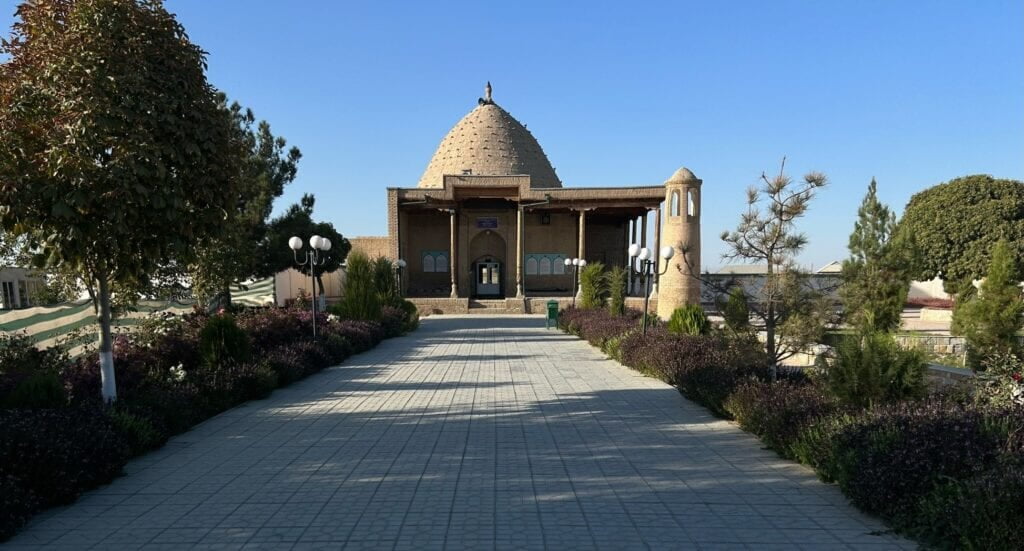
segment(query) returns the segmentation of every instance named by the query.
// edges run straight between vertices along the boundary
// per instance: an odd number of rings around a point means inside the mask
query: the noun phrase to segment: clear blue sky
[[[900,211],[914,192],[971,172],[1024,180],[1024,2],[761,1],[739,2],[386,2],[230,0],[168,0],[167,5],[209,55],[209,79],[262,118],[304,153],[298,178],[277,205],[278,212],[308,191],[317,196],[317,216],[332,222],[345,236],[385,234],[385,187],[414,187],[442,136],[476,104],[486,80],[493,82],[495,100],[531,128],[567,187],[659,184],[684,164],[704,180],[704,265],[717,266],[722,248],[717,234],[734,226],[744,205],[744,191],[763,171],[774,172],[784,154],[793,176],[818,169],[832,180],[800,225],[811,241],[801,261],[818,266],[843,256],[858,204],[872,176],[878,179],[881,198]],[[0,0],[0,25],[9,28],[16,1]]]

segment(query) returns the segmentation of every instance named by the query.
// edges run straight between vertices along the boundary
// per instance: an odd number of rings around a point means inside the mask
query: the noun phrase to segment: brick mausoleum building
[[[700,180],[682,167],[662,185],[631,187],[564,187],[535,137],[519,122],[492,100],[489,83],[484,98],[446,134],[416,187],[387,189],[388,237],[353,238],[353,249],[407,261],[402,280],[403,291],[426,313],[457,313],[479,308],[511,312],[540,312],[543,304],[553,296],[569,301],[574,293],[573,270],[563,260],[576,257],[608,265],[628,265],[627,249],[633,241],[656,251],[667,244],[677,248],[665,274],[653,285],[652,300],[662,318],[683,302],[699,300],[699,282],[690,276],[687,265],[700,266]],[[638,282],[633,281],[631,296],[643,295]],[[653,223],[653,243],[647,243],[648,224]]]

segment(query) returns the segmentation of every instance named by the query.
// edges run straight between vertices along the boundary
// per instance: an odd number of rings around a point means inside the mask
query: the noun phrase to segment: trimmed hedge
[[[59,409],[16,409],[0,410],[0,464],[3,476],[17,479],[19,486],[29,490],[43,507],[70,503],[83,491],[110,481],[119,474],[129,458],[129,444],[105,412],[94,407]]]
[[[276,387],[286,385],[376,346],[383,338],[397,336],[416,326],[414,318],[401,308],[386,308],[382,322],[332,320],[325,315],[318,317],[319,339],[311,340],[312,313],[295,308],[245,309],[234,317],[197,312],[176,320],[164,317],[144,323],[138,333],[116,336],[113,349],[117,378],[118,401],[110,407],[100,402],[100,369],[96,353],[71,362],[57,353],[39,352],[16,337],[0,341],[0,404],[47,404],[52,408],[0,408],[0,542],[8,538],[41,508],[72,502],[80,493],[116,478],[129,458],[162,445],[169,437],[244,401],[267,397]],[[52,378],[55,384],[38,384],[42,374]]]
[[[793,447],[801,433],[812,423],[836,411],[838,407],[836,399],[826,393],[818,385],[788,380],[769,381],[755,380],[742,383],[725,401],[725,408],[743,429],[758,436],[771,448],[784,457],[792,459],[798,457]]]
[[[883,517],[896,529],[940,548],[1015,550],[1024,547],[1024,421],[1024,407],[988,405],[965,396],[932,394],[923,398],[867,407],[844,405],[825,386],[797,370],[780,370],[778,381],[769,383],[765,360],[756,341],[735,340],[717,336],[676,336],[661,328],[649,329],[646,336],[640,335],[636,312],[619,318],[600,310],[581,311],[570,308],[559,313],[560,328],[588,340],[627,366],[675,385],[682,393],[720,415],[733,419],[784,457],[793,458],[814,468],[823,480],[836,483],[852,502],[865,511]]]

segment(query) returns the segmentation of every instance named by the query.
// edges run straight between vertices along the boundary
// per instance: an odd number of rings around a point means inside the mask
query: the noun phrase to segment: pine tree
[[[766,265],[764,284],[748,293],[750,312],[764,331],[764,345],[774,381],[779,363],[819,341],[833,312],[822,294],[807,284],[807,280],[796,266],[795,259],[807,243],[806,235],[796,230],[795,221],[805,215],[815,194],[827,184],[827,176],[814,171],[805,175],[801,184],[796,184],[785,173],[785,158],[778,174],[773,179],[762,173],[762,186],[747,189],[747,208],[735,230],[720,234],[728,249],[722,258]],[[700,280],[724,295],[730,289]]]
[[[896,236],[896,216],[889,208],[878,200],[876,180],[872,179],[858,212],[858,219],[849,240],[850,257],[843,262],[843,285],[840,292],[849,322],[865,334],[878,331],[889,332],[899,329],[901,313],[908,293],[915,256],[912,239]]]
[[[1011,353],[1019,349],[1016,334],[1022,327],[1024,311],[1024,296],[1014,276],[1017,272],[1010,246],[1005,240],[1000,240],[992,249],[990,265],[986,276],[977,293],[973,293],[973,286],[967,285],[967,290],[958,296],[951,331],[966,338],[969,354],[968,359],[971,366],[977,368],[981,361],[993,355]]]

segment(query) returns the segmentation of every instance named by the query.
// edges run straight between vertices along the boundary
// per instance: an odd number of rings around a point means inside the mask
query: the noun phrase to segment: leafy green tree
[[[579,304],[581,308],[603,308],[608,294],[607,282],[604,276],[604,265],[599,262],[589,263],[580,270],[580,302]]]
[[[316,198],[311,194],[304,194],[300,203],[291,205],[286,212],[269,223],[261,249],[261,261],[256,274],[261,277],[268,277],[292,267],[309,276],[312,272],[309,265],[297,266],[292,251],[288,245],[288,241],[293,235],[303,239],[304,247],[308,247],[309,239],[314,235],[328,238],[332,243],[332,249],[325,254],[325,264],[315,267],[315,277],[320,294],[325,293],[321,274],[335,272],[343,265],[351,248],[349,241],[338,232],[331,223],[314,221],[312,216]]]
[[[992,258],[986,275],[977,293],[973,292],[973,285],[959,295],[954,309],[951,333],[965,337],[968,349],[968,363],[975,369],[990,355],[1014,353],[1017,349],[1016,333],[1022,328],[1024,309],[1024,298],[1019,284],[1017,260],[1009,243],[1001,239],[993,248]]]
[[[615,265],[605,274],[608,291],[608,308],[610,313],[617,316],[625,314],[625,302],[627,291],[627,285],[629,272],[625,267]]]
[[[232,121],[236,139],[243,145],[239,191],[234,208],[226,212],[230,220],[224,232],[198,245],[196,259],[187,269],[193,293],[203,301],[217,296],[224,303],[230,303],[229,285],[249,279],[260,271],[260,250],[267,235],[268,223],[274,201],[295,178],[301,153],[296,147],[287,148],[287,140],[272,133],[269,123],[261,120],[257,125],[255,116],[250,109],[243,109],[237,102],[227,105],[226,97],[221,95],[221,105]]]
[[[39,0],[19,5],[11,38],[0,43],[0,54],[10,57],[0,68],[0,226],[11,234],[26,236],[35,264],[79,275],[87,285],[99,314],[102,391],[105,400],[116,399],[111,332],[111,289],[114,284],[142,285],[161,264],[189,262],[196,244],[225,231],[225,214],[236,197],[239,151],[229,119],[220,108],[216,92],[206,79],[204,51],[190,42],[182,26],[155,0]]]
[[[914,275],[917,280],[929,280],[937,276],[944,279],[947,292],[954,293],[961,291],[964,285],[983,277],[991,257],[991,249],[996,240],[1007,240],[1013,255],[1018,258],[1024,257],[1024,182],[1005,179],[996,179],[988,175],[973,175],[955,179],[927,189],[912,196],[898,225],[898,233],[912,235],[923,254]]]
[[[858,212],[858,217],[849,240],[850,257],[843,262],[842,270],[843,284],[840,289],[847,316],[853,325],[868,333],[878,331],[889,332],[899,328],[915,262],[915,246],[910,235],[896,237],[896,216],[889,208],[878,200],[876,180],[872,179]]]
[[[333,307],[333,311],[345,319],[375,321],[380,320],[382,304],[376,283],[374,264],[364,253],[356,251],[349,256],[347,262],[344,295],[341,301]]]
[[[828,183],[825,174],[812,172],[805,175],[802,184],[797,185],[784,173],[785,163],[785,158],[777,176],[770,178],[762,173],[762,186],[747,189],[747,211],[743,213],[736,230],[722,233],[721,238],[729,249],[722,258],[766,265],[763,283],[757,289],[748,291],[749,309],[765,332],[765,347],[773,380],[776,375],[778,363],[817,342],[831,316],[830,309],[822,294],[807,284],[807,278],[795,267],[795,257],[807,243],[806,235],[795,230],[795,221],[806,213],[815,194]],[[733,285],[706,282],[720,294],[727,294]],[[699,273],[699,266],[692,272]]]
[[[668,322],[667,327],[668,331],[676,334],[697,336],[710,334],[712,327],[701,305],[688,303],[674,310]]]

